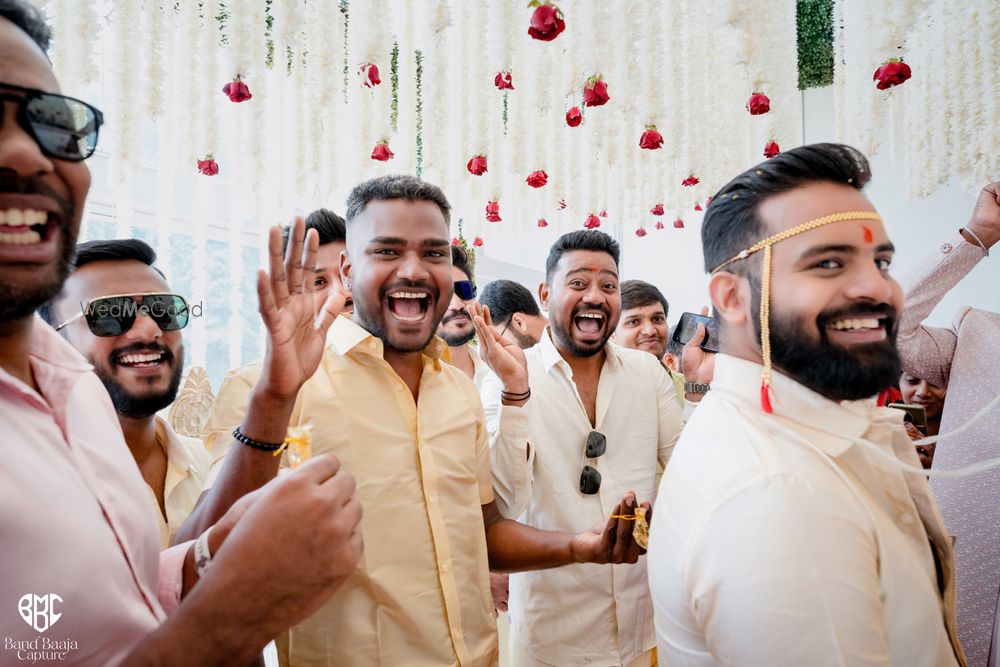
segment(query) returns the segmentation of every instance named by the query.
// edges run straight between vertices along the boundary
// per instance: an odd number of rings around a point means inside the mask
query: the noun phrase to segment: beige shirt
[[[587,438],[592,429],[573,380],[570,367],[557,350],[547,329],[539,344],[525,351],[532,395],[523,407],[501,406],[499,379],[491,373],[483,384],[482,394],[491,438],[491,451],[497,503],[504,516],[517,519],[543,530],[582,532],[607,519],[626,492],[633,489],[639,502],[654,500],[657,463],[665,464],[682,428],[682,413],[669,375],[652,354],[608,344],[597,390],[596,429],[607,437],[606,454],[589,463],[601,472],[602,482],[598,494],[584,495],[578,490]],[[602,666],[627,664],[655,645],[644,557],[635,565],[575,564],[552,570],[512,574],[510,578],[511,635],[539,662],[561,665],[593,664]]]
[[[873,401],[835,403],[776,372],[773,382],[775,415],[766,415],[759,407],[761,365],[719,354],[712,388],[688,423],[662,479],[647,558],[661,665],[673,667],[761,666],[942,667],[963,664],[954,630],[955,594],[951,545],[924,475],[903,472],[894,461],[921,466],[903,426],[901,412],[876,407]],[[887,460],[844,438],[865,438],[892,459]],[[939,586],[936,558],[942,572]]]
[[[178,435],[164,419],[156,415],[156,438],[166,453],[168,462],[163,495],[167,517],[163,516],[153,489],[147,485],[147,490],[152,501],[158,526],[161,550],[167,548],[181,526],[191,513],[202,491],[206,488],[205,484],[208,477],[211,459],[201,440]]]
[[[482,409],[473,384],[463,372],[440,361],[446,344],[437,337],[425,348],[418,403],[382,356],[382,342],[343,316],[334,322],[319,370],[301,389],[290,421],[294,425],[313,423],[312,445],[314,453],[333,452],[340,460],[342,469],[354,475],[364,514],[360,525],[365,547],[358,569],[317,613],[276,640],[282,665],[372,666],[423,665],[489,666],[497,661],[497,634],[489,583],[488,560],[481,506],[493,501],[488,445]],[[249,396],[245,378],[238,372],[229,376],[216,400],[209,424],[209,444],[230,440],[229,431],[242,420]]]

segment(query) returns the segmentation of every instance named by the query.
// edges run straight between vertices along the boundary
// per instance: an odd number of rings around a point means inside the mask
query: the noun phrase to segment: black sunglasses
[[[96,149],[99,129],[103,122],[102,112],[86,102],[62,95],[0,82],[0,101],[11,101],[18,105],[16,116],[19,124],[35,141],[45,156],[62,160],[77,162],[89,158]],[[0,125],[4,115],[0,112]]]
[[[589,495],[595,494],[599,491],[601,483],[601,476],[599,471],[595,468],[589,465],[584,465],[580,479],[580,489],[581,493]],[[591,431],[588,435],[585,452],[586,459],[595,459],[603,455],[606,451],[606,438],[604,434],[596,431]]]
[[[114,295],[98,298],[84,304],[82,312],[56,327],[57,332],[80,318],[85,318],[91,332],[97,337],[113,337],[122,335],[131,329],[139,313],[150,317],[162,331],[174,331],[182,329],[188,324],[190,312],[187,302],[180,295],[168,293]]]
[[[474,299],[477,294],[477,286],[470,280],[462,280],[460,281],[455,281],[453,285],[454,287],[454,292],[462,301],[468,301]]]

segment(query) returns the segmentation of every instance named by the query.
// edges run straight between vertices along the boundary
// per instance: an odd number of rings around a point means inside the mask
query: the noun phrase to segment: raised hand
[[[972,231],[988,248],[1000,241],[1000,181],[987,185],[980,193],[967,229]],[[970,243],[975,243],[975,239],[966,237]]]
[[[523,350],[515,343],[502,338],[492,327],[492,320],[488,308],[474,301],[468,307],[477,331],[482,359],[501,380],[504,390],[513,393],[522,393],[528,390],[528,380],[527,363]]]
[[[304,222],[298,217],[292,226],[286,251],[282,259],[280,228],[272,227],[269,231],[268,245],[269,255],[269,272],[259,271],[257,284],[259,311],[267,332],[267,345],[260,386],[267,394],[282,398],[294,398],[301,386],[316,370],[322,357],[327,331],[332,323],[344,308],[347,296],[343,291],[332,292],[317,313],[312,296],[316,257],[319,244],[318,234],[314,229],[304,234]]]
[[[707,336],[707,330],[703,324],[699,324],[696,332],[685,345],[682,352],[682,366],[685,381],[704,384],[710,384],[714,375],[715,353],[707,352],[700,347]],[[708,307],[702,307],[700,315],[708,316]]]

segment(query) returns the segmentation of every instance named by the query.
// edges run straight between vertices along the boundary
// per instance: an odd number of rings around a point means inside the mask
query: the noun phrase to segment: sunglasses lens
[[[144,304],[149,315],[163,331],[174,331],[182,329],[189,323],[189,311],[188,306],[184,299],[178,295],[153,295],[144,297]]]
[[[588,436],[586,447],[586,454],[587,458],[596,458],[602,456],[606,451],[606,437],[601,433],[593,430]]]
[[[601,483],[601,476],[598,470],[586,464],[583,468],[580,480],[580,489],[581,493],[589,495],[595,494],[599,491]]]
[[[134,300],[129,297],[109,297],[111,298],[96,299],[85,307],[85,318],[90,330],[95,336],[104,337],[112,337],[121,335],[129,330],[134,322],[137,308]]]
[[[95,110],[80,101],[56,95],[45,94],[29,99],[26,106],[27,116],[38,141],[47,152],[57,158],[72,161],[78,161],[91,157],[96,147],[99,123]]]
[[[454,291],[456,295],[458,295],[461,300],[466,301],[474,299],[477,293],[476,285],[472,281],[464,280],[454,282]]]

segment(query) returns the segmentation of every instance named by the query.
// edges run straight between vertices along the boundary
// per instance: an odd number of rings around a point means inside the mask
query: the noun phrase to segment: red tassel
[[[761,406],[765,413],[769,414],[773,414],[773,408],[771,404],[769,393],[769,386],[762,382],[761,387]]]

